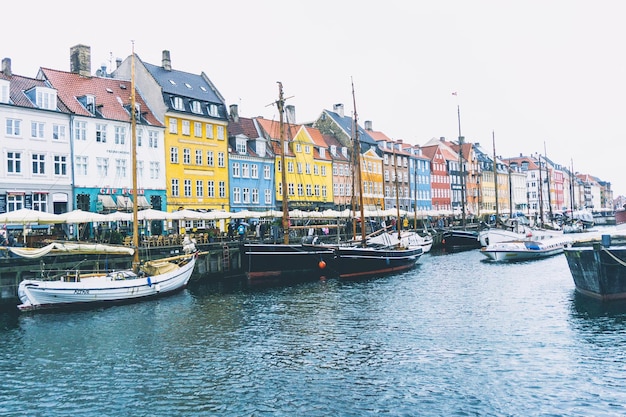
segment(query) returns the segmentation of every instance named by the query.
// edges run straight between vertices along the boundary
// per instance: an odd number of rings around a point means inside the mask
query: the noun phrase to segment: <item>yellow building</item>
[[[192,209],[229,209],[228,180],[228,136],[227,131],[228,115],[223,97],[204,73],[194,74],[173,69],[169,51],[163,51],[161,66],[143,62],[137,55],[135,59],[135,79],[136,85],[153,113],[165,126],[164,143],[150,143],[149,146],[160,147],[165,154],[165,166],[143,167],[144,172],[163,177],[166,194],[165,209],[170,212],[181,208]],[[131,60],[129,56],[115,71],[115,76],[131,79]]]

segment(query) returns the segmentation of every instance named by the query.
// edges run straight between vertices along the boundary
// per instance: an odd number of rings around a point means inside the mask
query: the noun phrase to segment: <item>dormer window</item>
[[[7,80],[0,79],[0,103],[3,103],[8,104],[10,99],[10,82]]]
[[[214,117],[218,117],[218,106],[214,104],[209,104],[208,107],[209,115]]]
[[[177,110],[184,110],[184,103],[182,98],[180,97],[172,97],[172,107]]]
[[[95,115],[95,109],[96,111],[95,102],[95,96],[91,95],[86,95],[84,96],[79,98],[79,101],[90,114]],[[39,101],[39,91],[37,94],[37,98]]]
[[[337,153],[337,149],[336,145],[331,145],[330,150],[330,151],[332,155],[336,155]]]
[[[247,150],[247,146],[246,139],[244,138],[237,138],[236,141],[236,152],[240,154],[245,154]]]
[[[325,158],[326,157],[325,153],[326,149],[324,148],[319,148],[319,153],[321,158]]]
[[[192,112],[196,113],[197,114],[202,114],[202,110],[201,103],[198,101],[192,101],[192,105],[191,108]]]
[[[261,141],[256,141],[256,152],[259,156],[264,157],[266,153],[266,143]]]

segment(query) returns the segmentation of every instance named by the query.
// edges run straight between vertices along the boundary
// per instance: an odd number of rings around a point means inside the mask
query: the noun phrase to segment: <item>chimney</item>
[[[12,76],[11,63],[11,59],[9,58],[3,58],[2,61],[2,73],[6,76]]]
[[[91,66],[90,47],[85,45],[80,44],[74,46],[70,48],[70,72],[83,76],[87,77],[91,76]]]
[[[239,119],[238,110],[238,105],[236,104],[231,104],[230,107],[230,116],[233,122],[238,123]]]
[[[120,67],[122,63],[122,59],[118,57],[117,59],[116,57],[116,69]]]
[[[167,71],[171,71],[172,70],[171,63],[170,55],[170,51],[166,50],[163,50],[162,55],[162,68]]]
[[[364,122],[364,124],[365,130],[370,131],[372,131],[372,121],[368,121],[370,120]]]
[[[445,142],[445,137],[440,137],[440,142]]]
[[[287,105],[286,107],[285,105],[286,118],[286,122],[291,124],[295,124],[296,123],[295,110],[295,106],[293,105]]]
[[[333,111],[339,114],[339,116],[343,118],[344,116],[344,108],[343,104],[340,103],[338,104],[333,105]]]

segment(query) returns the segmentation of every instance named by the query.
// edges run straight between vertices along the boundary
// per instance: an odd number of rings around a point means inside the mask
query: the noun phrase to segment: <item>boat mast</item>
[[[279,98],[276,102],[279,113],[279,124],[281,155],[281,169],[282,191],[282,212],[283,238],[284,244],[289,244],[289,221],[288,198],[285,159],[285,138],[284,115],[284,103],[285,101],[283,91],[282,83],[278,80],[279,92]]]
[[[496,224],[497,224],[499,216],[498,188],[497,167],[497,160],[495,142],[495,133],[496,132],[492,131],[493,153],[493,170],[494,176],[495,198],[495,208]]]
[[[131,104],[130,108],[131,116],[131,161],[132,183],[133,213],[133,240],[134,254],[132,264],[132,268],[134,272],[138,272],[140,263],[139,258],[138,213],[137,168],[136,132],[137,115],[136,106],[135,83],[135,64],[134,41],[132,43],[131,70]]]
[[[401,239],[401,223],[400,219],[399,196],[399,183],[397,166],[398,164],[398,160],[396,154],[395,142],[393,145],[393,153],[395,177],[396,193],[395,191],[396,197],[396,205],[397,219],[396,224],[398,235],[398,239]]]
[[[553,214],[551,201],[550,182],[550,173],[548,165],[546,148],[545,141],[544,142],[544,160],[546,163],[546,176],[547,186],[548,198],[549,210],[550,217],[549,219],[551,223],[553,219]]]
[[[571,159],[570,164],[571,165],[570,170],[570,205],[572,213],[572,217],[573,219],[574,205],[574,176],[573,178],[574,172],[573,163],[573,159]]]
[[[354,141],[355,163],[355,167],[358,178],[359,201],[361,217],[361,242],[362,246],[366,247],[366,240],[365,219],[364,206],[363,191],[360,156],[360,143],[358,127],[358,118],[356,106],[354,84],[351,79],[354,114]]]
[[[461,133],[461,126],[460,105],[457,105],[458,125],[458,130],[459,154],[459,158],[461,182],[461,193],[462,215],[462,225],[465,229],[466,223],[466,219],[465,188],[465,178],[464,173],[463,154],[463,150],[464,138]]]
[[[538,155],[539,177],[539,200],[540,220],[540,224],[543,226],[544,221],[543,216],[543,183],[542,174],[541,159],[541,155]]]

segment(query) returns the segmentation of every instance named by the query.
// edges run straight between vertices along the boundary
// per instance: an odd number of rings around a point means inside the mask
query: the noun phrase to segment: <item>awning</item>
[[[132,204],[133,204],[129,197],[121,195],[120,195],[116,197],[117,203],[117,208],[121,210],[125,210],[132,209]]]
[[[108,210],[112,210],[117,209],[117,205],[113,199],[110,195],[98,195],[98,202],[102,203],[102,205],[103,209]]]
[[[137,202],[139,210],[140,209],[144,209],[151,208],[151,206],[145,196],[141,195],[140,194],[137,198]]]

